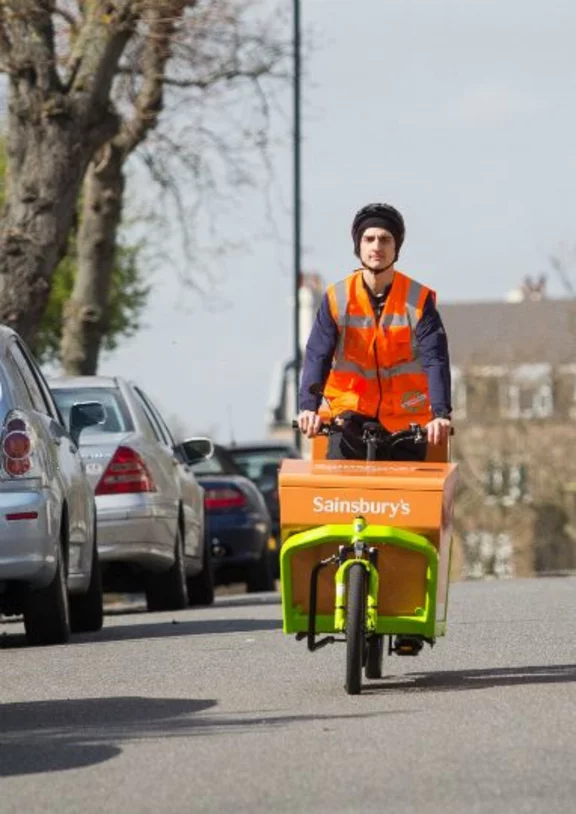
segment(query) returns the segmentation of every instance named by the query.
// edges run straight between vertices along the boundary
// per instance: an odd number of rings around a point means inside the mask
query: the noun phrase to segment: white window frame
[[[546,419],[554,416],[554,404],[552,366],[548,363],[530,364],[520,365],[510,370],[507,386],[507,403],[504,407],[504,413],[506,417],[516,419]],[[532,391],[531,407],[527,408],[521,405],[522,391],[529,387]]]

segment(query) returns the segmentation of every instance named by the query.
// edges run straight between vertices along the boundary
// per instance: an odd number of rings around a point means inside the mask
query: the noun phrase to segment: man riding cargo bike
[[[389,636],[388,652],[416,656],[426,640],[432,645],[445,628],[447,603],[452,514],[456,467],[448,462],[448,439],[451,432],[450,365],[446,333],[436,306],[436,293],[395,268],[406,232],[402,215],[388,204],[369,204],[356,213],[352,227],[353,247],[362,267],[326,291],[306,347],[300,390],[300,411],[295,425],[312,441],[312,461],[284,461],[280,475],[282,539],[281,567],[284,632],[307,638],[310,651],[336,639],[332,634],[317,642],[317,633],[343,633],[347,646],[346,687],[349,693],[360,692],[362,666],[368,678],[381,677],[384,636]]]

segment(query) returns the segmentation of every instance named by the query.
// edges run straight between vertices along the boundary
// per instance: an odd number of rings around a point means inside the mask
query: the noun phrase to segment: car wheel
[[[215,593],[214,586],[214,576],[211,551],[208,541],[208,536],[206,531],[204,535],[203,567],[199,574],[188,578],[187,582],[189,601],[190,606],[202,606],[213,605]]]
[[[147,579],[146,598],[148,611],[158,611],[181,610],[188,606],[188,595],[184,563],[183,540],[180,524],[178,524],[175,545],[175,554],[174,563],[168,571],[158,574],[149,574]]]
[[[103,627],[103,596],[100,563],[97,548],[96,531],[95,531],[92,555],[91,576],[87,593],[70,596],[70,610],[71,628],[73,632],[97,632]]]
[[[28,591],[24,608],[24,624],[28,642],[32,645],[42,645],[63,644],[69,641],[71,628],[66,573],[66,565],[64,559],[62,542],[59,542],[56,553],[56,569],[52,582],[43,588]]]
[[[270,559],[269,551],[266,545],[259,559],[249,567],[246,583],[248,593],[272,591],[275,589],[275,584]]]

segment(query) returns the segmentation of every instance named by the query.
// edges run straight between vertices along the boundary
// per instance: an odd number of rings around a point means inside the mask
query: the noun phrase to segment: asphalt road
[[[416,658],[387,658],[384,679],[368,683],[361,696],[347,697],[343,691],[344,647],[336,644],[309,655],[303,642],[282,636],[278,595],[220,597],[213,608],[172,614],[116,613],[107,616],[104,630],[96,636],[76,637],[69,647],[25,648],[19,623],[0,625],[0,814],[97,814],[194,814],[198,812],[270,812],[436,814],[572,814],[576,809],[576,578],[453,584],[448,637]]]

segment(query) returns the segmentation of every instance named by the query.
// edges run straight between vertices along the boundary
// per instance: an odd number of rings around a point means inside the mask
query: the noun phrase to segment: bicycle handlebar
[[[377,445],[384,445],[395,446],[396,444],[406,440],[412,440],[417,442],[422,442],[426,440],[427,434],[426,428],[418,424],[411,424],[409,428],[392,433],[385,433],[384,428],[367,428],[363,429],[364,440],[370,439]],[[337,417],[328,422],[322,424],[317,434],[326,436],[343,430],[343,421]],[[292,429],[298,430],[299,426],[297,420],[292,420]],[[454,435],[454,428],[450,427],[450,436]]]

